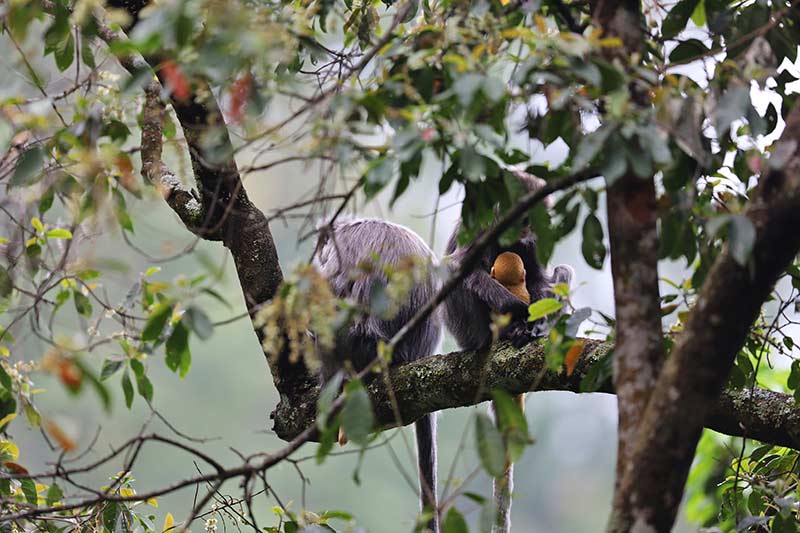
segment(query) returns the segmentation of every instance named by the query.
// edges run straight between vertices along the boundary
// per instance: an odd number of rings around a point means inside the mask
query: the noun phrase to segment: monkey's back
[[[423,261],[426,267],[422,276],[412,286],[405,298],[399,302],[397,311],[389,320],[370,314],[351,327],[351,339],[357,348],[374,350],[374,346],[363,341],[370,339],[388,341],[428,302],[439,289],[440,284],[433,267],[438,264],[434,253],[418,235],[404,226],[377,219],[345,219],[336,221],[330,234],[321,236],[314,262],[315,266],[328,280],[334,292],[338,297],[350,299],[360,306],[369,309],[375,283],[389,283],[383,269],[388,266],[399,269],[407,267],[409,260]],[[393,354],[393,362],[414,360],[435,353],[441,336],[441,320],[437,311],[415,329],[397,346]],[[375,354],[359,354],[365,363],[373,358]],[[365,271],[361,266],[367,261],[373,268]]]

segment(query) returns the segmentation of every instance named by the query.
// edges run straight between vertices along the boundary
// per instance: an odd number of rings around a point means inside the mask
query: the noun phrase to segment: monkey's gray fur
[[[316,268],[326,277],[337,297],[351,300],[364,309],[369,309],[373,286],[377,283],[387,284],[382,266],[403,266],[410,257],[420,258],[433,267],[437,263],[434,253],[417,234],[405,227],[378,219],[337,220],[326,232],[320,234],[314,261]],[[411,288],[410,292],[393,317],[385,319],[368,312],[337,334],[335,353],[322,357],[322,376],[323,383],[342,367],[345,356],[350,360],[355,370],[361,370],[376,358],[378,341],[388,342],[439,290],[440,284],[433,269],[427,268],[423,278]],[[435,532],[439,531],[436,495],[436,415],[430,414],[415,423],[418,454],[422,506],[434,512],[434,518],[428,525]],[[395,348],[392,354],[392,364],[407,362],[437,353],[442,331],[442,322],[438,311],[434,313],[410,332]],[[358,267],[363,262],[374,262],[368,273]]]
[[[569,284],[573,276],[573,268],[567,265],[558,265],[552,274],[548,274],[539,263],[536,254],[536,237],[529,228],[524,228],[517,241],[509,246],[501,246],[495,243],[485,249],[477,265],[445,301],[444,319],[447,327],[463,350],[473,350],[485,347],[492,342],[490,313],[511,314],[513,322],[503,330],[502,336],[518,346],[529,342],[531,338],[541,335],[541,324],[527,322],[528,306],[490,276],[491,268],[495,259],[500,253],[508,251],[516,253],[522,259],[526,272],[526,287],[530,295],[530,303],[552,296],[551,288],[558,283]],[[446,249],[448,267],[455,272],[459,270],[466,256],[471,250],[471,246],[457,246],[457,236],[461,228],[458,223],[449,240]],[[514,171],[515,175],[528,190],[538,190],[546,182],[525,172]]]

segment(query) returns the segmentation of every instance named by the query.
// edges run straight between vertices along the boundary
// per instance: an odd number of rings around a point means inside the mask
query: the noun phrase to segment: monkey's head
[[[503,252],[497,256],[491,269],[491,276],[497,280],[501,284],[505,286],[512,286],[525,282],[526,273],[523,261],[518,254],[511,252]]]

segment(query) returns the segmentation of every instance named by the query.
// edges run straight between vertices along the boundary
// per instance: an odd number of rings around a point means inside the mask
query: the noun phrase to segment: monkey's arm
[[[523,302],[502,285],[490,276],[489,272],[482,269],[476,269],[465,278],[464,284],[465,288],[473,293],[493,311],[505,314],[510,314],[516,319],[522,318],[527,319],[528,313],[528,305]]]
[[[494,312],[505,314],[511,314],[512,320],[500,333],[500,339],[509,341],[516,347],[520,347],[530,342],[533,337],[537,336],[535,323],[528,322],[528,305],[513,294],[505,287],[492,278],[489,273],[481,269],[475,269],[465,280],[465,288],[470,291]]]

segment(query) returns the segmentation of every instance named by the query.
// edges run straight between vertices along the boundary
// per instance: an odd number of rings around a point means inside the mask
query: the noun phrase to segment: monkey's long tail
[[[511,523],[511,512],[513,485],[513,475],[514,467],[509,457],[507,457],[506,466],[502,475],[493,479],[493,499],[495,504],[496,516],[495,523],[492,528],[492,533],[510,533]],[[524,413],[524,394],[513,397]],[[497,407],[493,405],[497,422],[499,426],[499,417],[497,417]]]
[[[439,527],[437,493],[437,469],[436,446],[436,414],[429,414],[418,420],[415,424],[418,458],[422,513],[432,513],[432,517],[426,526],[434,533],[439,533]]]

